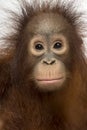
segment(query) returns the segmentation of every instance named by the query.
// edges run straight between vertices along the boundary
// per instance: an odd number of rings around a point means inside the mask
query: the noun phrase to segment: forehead
[[[69,25],[66,19],[62,16],[58,14],[50,13],[43,13],[39,14],[33,17],[29,22],[27,26],[27,28],[28,32],[38,34],[44,34],[44,33],[49,35],[51,33],[59,33],[64,30],[67,30],[67,26],[69,29]]]

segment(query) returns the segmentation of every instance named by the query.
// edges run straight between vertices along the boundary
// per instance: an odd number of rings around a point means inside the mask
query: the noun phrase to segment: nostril
[[[51,63],[51,65],[55,63],[55,60],[52,60],[54,61],[51,61],[50,65]]]
[[[55,60],[51,61],[44,61],[42,62],[48,65],[51,65],[55,63]]]
[[[43,61],[43,63],[48,64],[48,62],[47,61]]]

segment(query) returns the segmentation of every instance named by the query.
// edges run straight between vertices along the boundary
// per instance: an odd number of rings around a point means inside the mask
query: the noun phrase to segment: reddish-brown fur
[[[12,18],[14,22],[14,25],[19,25],[16,29],[16,33],[4,38],[6,41],[11,43],[14,47],[8,56],[1,59],[0,64],[0,124],[0,130],[87,130],[87,75],[87,65],[85,61],[83,52],[82,51],[81,46],[83,43],[81,37],[78,32],[77,29],[77,25],[75,23],[78,18],[79,15],[76,14],[72,12],[72,8],[71,10],[64,7],[60,7],[57,5],[51,9],[49,4],[47,5],[43,5],[41,9],[39,5],[37,5],[37,9],[35,9],[35,10],[26,3],[25,2],[22,8],[22,16],[20,16],[12,12],[11,11]],[[32,17],[42,12],[54,12],[59,13],[66,18],[69,23],[73,28],[75,37],[70,36],[72,43],[72,48],[71,52],[72,56],[70,66],[71,75],[69,79],[66,86],[58,91],[49,93],[41,92],[40,92],[35,88],[34,87],[31,82],[29,84],[27,80],[23,82],[23,81],[19,82],[21,78],[21,75],[25,77],[27,76],[24,74],[22,72],[21,63],[22,65],[25,69],[26,64],[26,60],[23,65],[23,61],[23,60],[26,55],[26,51],[22,51],[22,47],[26,48],[24,42],[26,39],[23,32],[25,31],[27,23],[31,20]],[[29,63],[31,64],[29,71],[31,70],[32,72],[32,64],[33,60],[31,61],[30,59]],[[20,74],[19,75],[18,70],[21,70]],[[17,62],[19,66],[16,66]]]

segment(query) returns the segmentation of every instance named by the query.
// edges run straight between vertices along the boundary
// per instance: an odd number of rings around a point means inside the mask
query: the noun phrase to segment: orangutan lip
[[[38,81],[48,81],[59,80],[63,78],[64,77],[59,77],[61,78],[53,79],[38,79]]]
[[[65,77],[59,77],[61,78],[51,79],[39,79],[37,80],[43,83],[54,83],[59,81]]]

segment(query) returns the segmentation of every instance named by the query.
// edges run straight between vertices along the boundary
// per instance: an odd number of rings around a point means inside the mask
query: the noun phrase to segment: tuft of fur
[[[19,7],[19,13],[17,12],[5,9],[4,9],[7,14],[9,18],[7,19],[9,20],[7,29],[11,28],[11,33],[7,33],[7,35],[5,35],[0,38],[0,43],[2,40],[3,46],[7,46],[5,47],[7,48],[1,47],[5,49],[0,49],[0,59],[2,59],[2,60],[7,58],[8,60],[13,55],[13,51],[15,50],[16,45],[21,38],[23,30],[25,29],[27,24],[31,19],[33,16],[38,14],[38,12],[54,12],[58,13],[62,15],[66,18],[69,23],[70,24],[72,25],[76,32],[79,36],[81,38],[85,35],[81,32],[84,32],[85,28],[86,25],[79,19],[84,16],[84,13],[82,12],[78,12],[76,7],[74,3],[76,2],[73,0],[67,2],[63,0],[56,0],[56,2],[54,2],[54,5],[52,0],[50,1],[42,0],[44,1],[37,0],[33,0],[31,5],[27,0],[17,0]]]
[[[85,15],[83,12],[78,12],[76,7],[74,3],[76,2],[73,0],[67,2],[63,0],[56,0],[53,5],[53,1],[49,1],[42,0],[44,1],[37,0],[33,0],[31,5],[27,0],[17,0],[19,7],[19,9],[18,9],[20,13],[13,11],[5,9],[4,9],[7,13],[9,18],[8,18],[9,20],[7,29],[11,28],[11,33],[7,33],[7,35],[5,35],[0,38],[0,43],[2,40],[3,46],[6,46],[6,48],[2,49],[0,49],[0,59],[6,59],[4,60],[11,58],[15,49],[16,45],[17,45],[19,40],[20,40],[24,30],[25,29],[27,24],[31,19],[33,16],[38,14],[38,12],[55,12],[60,14],[64,16],[67,20],[73,27],[78,36],[82,39],[82,38],[84,35],[85,27],[86,25],[79,19]]]

